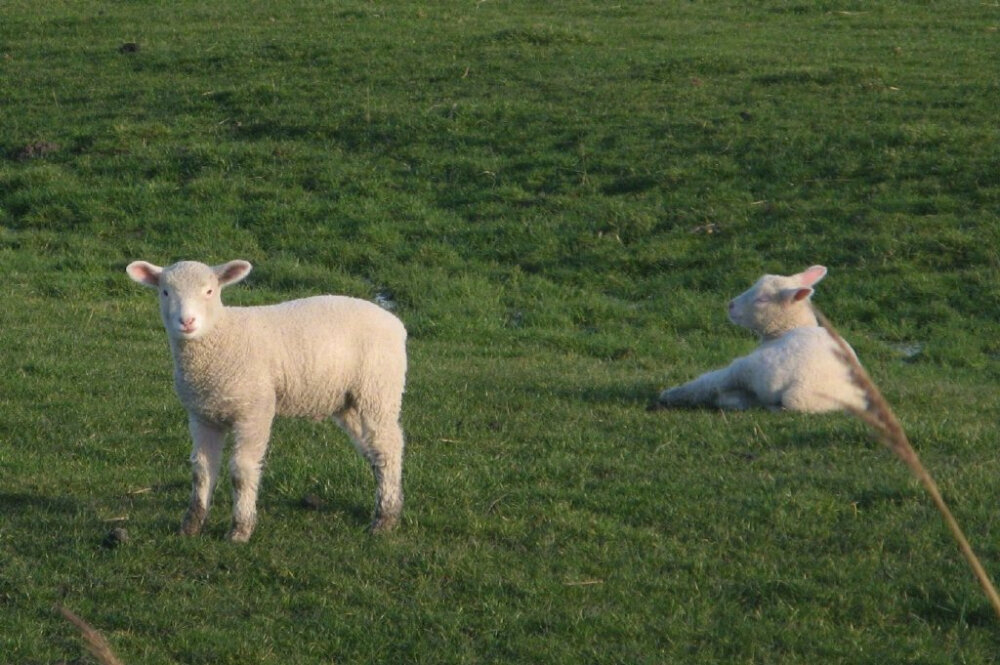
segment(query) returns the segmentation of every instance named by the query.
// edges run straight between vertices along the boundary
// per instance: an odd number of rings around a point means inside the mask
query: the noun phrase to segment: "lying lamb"
[[[737,359],[725,368],[709,372],[686,384],[663,391],[658,398],[658,407],[704,406],[728,409],[743,409],[758,406],[807,412],[831,411],[851,406],[864,409],[866,402],[861,390],[851,382],[847,367],[838,357],[836,344],[827,332],[819,326],[810,302],[814,286],[828,272],[824,266],[813,266],[801,273],[790,276],[764,275],[749,290],[729,302],[729,317],[732,322],[756,332],[761,338],[761,345],[749,355]]]
[[[230,466],[234,499],[231,541],[248,541],[256,523],[256,501],[261,471],[274,415],[332,418],[349,434],[355,446],[372,467],[377,485],[373,531],[390,530],[400,519],[403,504],[402,481],[403,434],[399,422],[406,369],[406,329],[396,317],[368,301],[339,296],[321,296],[256,307],[225,307],[220,299],[222,287],[241,281],[252,269],[247,261],[233,261],[214,267],[186,260],[164,268],[139,260],[128,265],[126,271],[134,281],[158,290],[161,314],[173,355],[175,388],[188,414],[192,439],[193,490],[180,532],[189,536],[199,533],[205,520],[219,473],[222,449],[228,430],[235,434]]]

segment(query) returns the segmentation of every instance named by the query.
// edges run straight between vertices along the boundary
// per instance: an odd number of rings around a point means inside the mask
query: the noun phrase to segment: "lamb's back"
[[[342,296],[318,296],[267,306],[233,308],[233,323],[249,328],[255,341],[252,353],[267,364],[277,401],[278,413],[286,415],[325,416],[343,407],[347,398],[384,381],[401,394],[406,365],[405,348],[406,331],[399,319],[376,305],[364,300]]]

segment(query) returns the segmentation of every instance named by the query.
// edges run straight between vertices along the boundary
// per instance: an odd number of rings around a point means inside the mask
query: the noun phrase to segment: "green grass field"
[[[125,664],[528,663],[992,663],[1000,650],[1000,625],[924,491],[860,423],[843,415],[644,410],[658,392],[753,349],[751,335],[725,322],[725,303],[764,272],[792,273],[818,262],[831,268],[814,300],[848,338],[892,404],[988,570],[1000,576],[998,417],[1000,406],[1000,10],[980,2],[639,2],[470,0],[409,3],[302,0],[275,2],[6,0],[0,17],[0,664],[94,663],[55,606],[68,606],[104,633]],[[229,485],[222,481],[205,535],[189,540],[176,535],[190,484],[186,418],[172,390],[169,353],[153,296],[127,279],[123,266],[137,258],[153,261],[248,259],[256,270],[226,295],[229,304],[254,304],[330,292],[390,300],[410,331],[410,369],[404,410],[406,511],[400,531],[377,539],[366,534],[374,487],[367,466],[333,425],[278,421],[259,499],[260,524],[249,546],[228,544]],[[111,549],[101,542],[116,525],[128,529],[129,541]]]

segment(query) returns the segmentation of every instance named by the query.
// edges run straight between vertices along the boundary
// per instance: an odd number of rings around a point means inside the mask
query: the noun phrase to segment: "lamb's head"
[[[756,332],[766,339],[776,337],[796,327],[818,325],[809,301],[814,291],[812,286],[821,280],[828,271],[824,266],[816,265],[798,274],[789,276],[767,275],[760,278],[750,289],[729,302],[729,317],[732,322]]]
[[[223,307],[221,299],[221,288],[242,280],[251,271],[251,263],[237,259],[215,267],[192,261],[182,261],[166,267],[160,267],[144,261],[134,261],[127,266],[126,273],[136,282],[158,290],[159,295],[161,316],[168,335],[175,340],[193,340],[202,337],[212,329]]]

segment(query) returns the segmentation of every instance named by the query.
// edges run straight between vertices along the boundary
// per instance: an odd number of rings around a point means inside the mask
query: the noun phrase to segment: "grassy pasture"
[[[845,417],[779,413],[645,412],[653,395],[752,348],[754,341],[725,321],[724,303],[765,271],[788,273],[821,262],[831,269],[815,300],[847,336],[893,405],[988,570],[1000,576],[997,427],[1000,404],[1000,11],[986,3],[459,1],[385,3],[364,1],[208,2],[9,0],[0,7],[0,511],[0,663],[87,662],[73,628],[52,609],[62,603],[101,629],[126,663],[989,663],[1000,649],[997,621],[923,491],[859,424]],[[246,258],[257,266],[247,282],[226,292],[230,304],[255,304],[329,291],[390,300],[409,329],[411,367],[405,406],[407,511],[400,531],[375,540],[364,533],[372,500],[371,474],[334,426],[279,420],[264,476],[258,530],[248,547],[226,543],[229,486],[223,481],[204,537],[176,536],[188,492],[188,437],[154,300],[122,273],[135,257],[158,262]],[[129,542],[110,549],[101,542],[114,525],[128,528]]]

